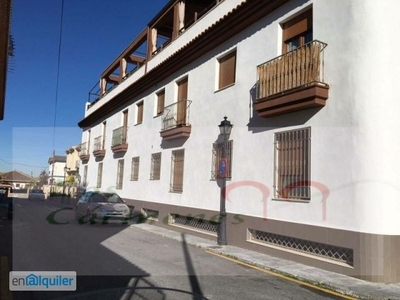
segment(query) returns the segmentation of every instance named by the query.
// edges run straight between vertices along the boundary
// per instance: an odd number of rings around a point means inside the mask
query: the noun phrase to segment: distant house
[[[64,176],[66,175],[64,169],[66,166],[66,156],[54,155],[48,159],[49,169],[49,184],[53,183],[62,182],[64,181]]]
[[[77,146],[72,146],[67,149],[66,152],[66,168],[67,166],[66,175],[66,181],[69,182],[77,183],[78,181],[79,168],[80,164],[80,160],[79,153],[80,149],[79,145],[75,145]]]
[[[2,173],[0,178],[0,182],[6,182],[11,184],[14,189],[24,189],[31,183],[36,181],[37,180],[33,177],[24,173],[14,170],[15,171],[5,172],[7,173]]]

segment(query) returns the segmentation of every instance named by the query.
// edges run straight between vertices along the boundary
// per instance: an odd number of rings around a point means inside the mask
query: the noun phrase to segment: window
[[[216,179],[218,178],[219,168],[219,163],[222,157],[223,143],[215,143],[213,144],[212,155],[212,164],[211,179],[215,180]],[[230,140],[226,142],[226,156],[228,164],[228,168],[226,178],[231,180],[232,176],[232,158],[233,146],[233,142],[234,141]]]
[[[162,114],[164,110],[165,100],[165,90],[163,90],[158,93],[157,94],[157,108],[156,115],[160,115]]]
[[[312,41],[313,37],[312,30],[312,11],[311,9],[301,14],[286,22],[282,25],[283,33],[283,48],[282,52],[285,53],[296,49],[302,46],[307,43]]]
[[[83,186],[87,186],[87,182],[88,166],[86,165],[85,164],[84,169],[83,182]]]
[[[141,124],[143,120],[143,107],[144,103],[143,101],[137,104],[137,120],[136,124]]]
[[[99,163],[98,166],[97,182],[97,188],[101,188],[102,178],[103,163]]]
[[[275,197],[289,199],[310,199],[310,150],[311,128],[299,129],[301,130],[288,131],[275,134],[275,178],[274,182],[275,190]]]
[[[218,89],[221,89],[225,87],[229,86],[235,83],[236,67],[236,50],[234,51],[229,53],[218,60],[219,64],[219,82]]]
[[[174,150],[176,151],[172,151],[172,156],[171,177],[171,187],[170,191],[173,192],[182,192],[183,188],[183,182],[184,160],[184,150]]]
[[[178,91],[177,108],[176,125],[184,125],[187,123],[186,118],[187,120],[187,115],[188,85],[188,79],[187,77],[177,83],[178,85]]]
[[[161,160],[161,153],[154,153],[156,154],[152,154],[151,168],[150,179],[153,180],[159,180],[160,178]]]
[[[116,189],[122,189],[123,185],[123,179],[124,165],[124,161],[125,160],[121,159],[119,160],[118,160],[117,177],[116,185]]]
[[[134,157],[132,158],[131,173],[131,181],[138,181],[139,175],[139,166],[140,158],[138,157]]]

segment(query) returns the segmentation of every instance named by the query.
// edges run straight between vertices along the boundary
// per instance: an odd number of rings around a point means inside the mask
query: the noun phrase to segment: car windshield
[[[116,194],[112,193],[96,193],[92,195],[91,200],[93,202],[99,202],[116,203],[123,203],[122,199]]]
[[[43,194],[43,191],[38,189],[34,189],[30,191],[32,192],[30,193],[38,193]]]

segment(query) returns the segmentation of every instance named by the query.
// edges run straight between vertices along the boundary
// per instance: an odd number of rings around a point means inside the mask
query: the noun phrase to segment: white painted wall
[[[400,144],[396,133],[400,123],[397,113],[400,109],[400,104],[394,91],[400,69],[400,61],[394,52],[400,42],[394,37],[400,28],[400,22],[396,16],[400,3],[395,0],[378,1],[370,0],[316,0],[312,1],[291,1],[222,45],[132,101],[144,101],[144,113],[143,124],[135,125],[136,104],[129,105],[128,150],[125,156],[124,189],[116,191],[124,198],[206,209],[219,210],[219,188],[216,182],[211,180],[211,147],[219,135],[218,125],[226,114],[234,126],[231,136],[234,142],[232,183],[243,184],[231,192],[227,206],[227,212],[312,225],[371,233],[388,234],[400,234],[400,226],[396,226],[400,216],[399,160]],[[329,44],[325,51],[325,81],[330,85],[328,105],[315,113],[307,111],[284,115],[277,118],[257,120],[256,124],[249,126],[253,114],[251,92],[256,80],[256,66],[280,55],[281,35],[279,23],[312,4],[314,17],[313,32],[314,38]],[[274,149],[273,142],[275,132],[311,126],[311,181],[327,187],[326,212],[323,211],[324,194],[313,186],[311,201],[306,203],[273,200]],[[154,117],[155,93],[165,87],[165,105],[175,102],[177,96],[176,81],[187,75],[189,79],[190,118],[192,133],[182,146],[162,148],[160,135],[161,117]],[[106,155],[103,161],[103,189],[113,189],[116,183],[117,163],[111,150],[112,130],[122,125],[122,111],[107,119]],[[237,73],[235,86],[215,92],[217,58],[233,48],[237,48]],[[185,148],[184,188],[182,194],[170,193],[171,151]],[[162,152],[161,181],[149,181],[151,153]],[[140,155],[139,181],[130,181],[131,158]],[[92,156],[89,161],[88,181],[92,187],[96,185],[97,163]],[[243,181],[251,181],[264,185],[270,193],[265,203],[258,189],[244,185]],[[101,134],[101,122],[91,130],[93,138]]]

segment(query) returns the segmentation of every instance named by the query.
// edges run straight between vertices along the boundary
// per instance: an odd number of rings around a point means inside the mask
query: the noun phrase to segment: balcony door
[[[186,76],[186,78],[178,82],[178,90],[177,117],[177,125],[182,125],[186,124],[186,113],[188,93],[188,79]]]

